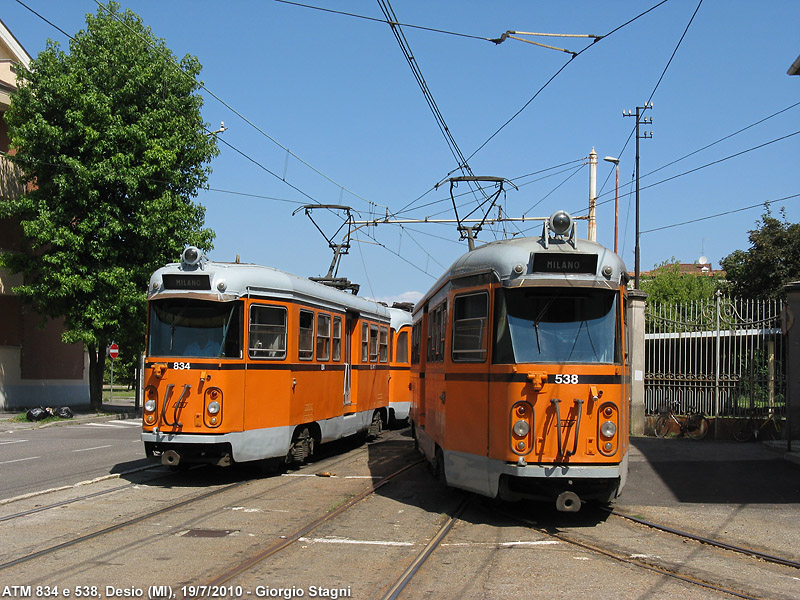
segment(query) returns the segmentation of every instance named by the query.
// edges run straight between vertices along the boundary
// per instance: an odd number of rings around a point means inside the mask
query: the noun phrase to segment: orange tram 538
[[[560,210],[545,221],[541,237],[516,238],[487,243],[461,256],[413,308],[410,423],[416,444],[446,485],[508,500],[530,499],[553,502],[560,511],[578,511],[583,502],[607,503],[616,498],[625,484],[628,464],[630,396],[630,368],[626,348],[626,270],[620,257],[598,243],[575,238],[575,223],[569,214]]]
[[[390,418],[390,401],[397,419],[408,413],[409,333],[394,345],[391,327],[395,313],[411,314],[270,267],[208,261],[198,249],[191,246],[183,251],[180,263],[170,264],[153,273],[148,290],[149,311],[145,371],[142,439],[149,460],[172,466],[202,463],[222,466],[268,459],[296,464],[307,461],[318,444],[359,433],[377,436]],[[405,377],[405,389],[389,385],[395,370]]]

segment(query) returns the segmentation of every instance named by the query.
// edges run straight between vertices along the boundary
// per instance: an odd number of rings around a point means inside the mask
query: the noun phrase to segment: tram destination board
[[[211,290],[210,278],[208,274],[163,274],[163,281],[165,289],[184,290]]]
[[[598,258],[596,254],[578,254],[556,253],[535,253],[533,257],[533,272],[561,273],[580,273],[595,274],[597,269],[597,262]]]

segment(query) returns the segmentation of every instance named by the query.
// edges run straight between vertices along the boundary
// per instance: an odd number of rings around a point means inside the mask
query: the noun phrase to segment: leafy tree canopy
[[[674,257],[656,266],[650,277],[642,278],[640,285],[641,290],[648,294],[647,303],[682,303],[697,300],[713,298],[714,294],[722,285],[722,279],[718,276],[703,276],[687,273],[681,273],[680,265]]]
[[[755,229],[749,231],[750,248],[746,250],[737,250],[722,259],[721,263],[727,274],[727,278],[735,295],[751,298],[783,298],[785,294],[783,287],[791,281],[800,280],[800,224],[789,223],[786,218],[784,209],[780,211],[781,219],[773,217],[767,204],[766,209]]]
[[[92,406],[98,406],[105,347],[112,339],[124,339],[138,347],[122,350],[141,351],[145,319],[145,291],[151,272],[176,257],[187,243],[209,250],[214,232],[203,227],[205,209],[192,200],[207,181],[210,161],[217,153],[215,136],[207,134],[200,113],[202,99],[198,93],[199,60],[189,55],[178,61],[162,40],[155,38],[137,15],[112,2],[87,17],[87,27],[73,36],[67,53],[49,39],[45,50],[26,68],[18,64],[19,88],[7,113],[14,162],[21,168],[29,190],[22,198],[0,200],[0,215],[20,221],[25,235],[27,252],[2,255],[2,266],[25,275],[25,283],[14,291],[46,317],[64,317],[67,329],[64,342],[84,342],[89,349]]]

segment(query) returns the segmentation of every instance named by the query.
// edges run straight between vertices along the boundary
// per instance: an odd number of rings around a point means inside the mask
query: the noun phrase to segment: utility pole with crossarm
[[[634,114],[630,109],[627,112],[623,111],[623,117],[636,116],[636,145],[635,168],[635,266],[634,289],[640,289],[640,224],[639,175],[640,171],[639,166],[639,158],[640,154],[639,143],[639,139],[645,139],[652,138],[653,132],[640,132],[640,124],[652,124],[652,118],[642,118],[644,111],[648,109],[652,109],[653,105],[652,101],[641,106],[637,106]]]

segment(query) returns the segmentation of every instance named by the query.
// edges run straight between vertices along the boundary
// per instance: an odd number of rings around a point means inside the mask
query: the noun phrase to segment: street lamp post
[[[619,200],[619,158],[609,156],[605,156],[604,161],[613,163],[615,166],[616,183],[615,184],[615,217],[614,224],[615,222],[614,235],[614,252],[618,254],[618,222]]]

